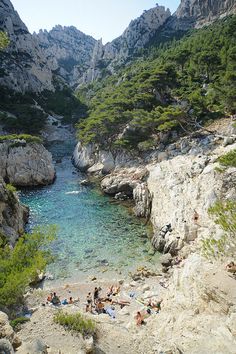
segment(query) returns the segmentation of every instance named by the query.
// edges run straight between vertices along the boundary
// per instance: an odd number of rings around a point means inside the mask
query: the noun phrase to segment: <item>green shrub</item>
[[[74,314],[70,314],[66,312],[60,311],[59,311],[55,314],[54,319],[55,323],[62,325],[66,330],[70,331],[74,331],[80,333],[84,336],[94,336],[96,332],[96,327],[94,321],[85,318],[82,314],[78,313]]]
[[[235,239],[236,231],[236,201],[232,200],[228,200],[224,201],[219,201],[213,206],[209,209],[209,214],[215,218],[215,223],[220,226],[224,233],[224,234],[221,238],[217,239],[212,235],[208,238],[202,241],[202,251],[205,256],[209,258],[211,257],[218,258],[226,255],[235,251],[236,243],[236,237]]]
[[[14,186],[10,184],[6,184],[6,188],[9,192],[14,193],[17,191],[15,187]]]
[[[27,134],[12,134],[10,135],[0,135],[0,143],[3,142],[11,140],[24,140],[28,143],[37,143],[42,144],[43,142],[41,138],[40,137]]]
[[[10,321],[10,325],[12,326],[15,331],[19,330],[21,326],[20,325],[30,321],[30,319],[25,317],[19,317],[15,318],[16,319]]]
[[[7,307],[18,306],[23,303],[23,297],[26,288],[36,277],[38,273],[44,270],[46,266],[52,259],[50,251],[45,248],[55,237],[56,230],[55,227],[46,227],[36,229],[30,234],[25,234],[20,237],[13,249],[7,244],[1,244],[0,251],[0,307]]]
[[[6,33],[2,31],[0,31],[0,50],[4,49],[5,48],[9,45],[10,42],[8,37]]]
[[[236,167],[236,150],[233,150],[224,155],[218,158],[219,163],[225,167]]]

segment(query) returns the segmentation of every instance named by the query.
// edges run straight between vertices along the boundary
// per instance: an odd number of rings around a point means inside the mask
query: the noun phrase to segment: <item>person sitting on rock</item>
[[[102,300],[98,300],[96,304],[96,312],[99,314],[106,313],[105,309],[104,308],[104,304],[100,301]]]
[[[232,260],[230,263],[226,265],[226,270],[231,273],[236,273],[236,265]]]
[[[87,296],[86,313],[87,311],[92,312],[92,297],[90,291]]]
[[[52,302],[53,294],[54,293],[50,293],[50,295],[48,295],[47,300],[47,302]]]
[[[70,296],[68,303],[69,304],[73,304],[74,302],[73,298],[71,297]]]
[[[94,300],[94,304],[95,306],[99,298],[99,289],[96,287],[95,287],[93,295]]]
[[[55,291],[53,294],[52,301],[51,301],[53,305],[60,305],[61,303],[60,299],[59,298],[56,293]]]

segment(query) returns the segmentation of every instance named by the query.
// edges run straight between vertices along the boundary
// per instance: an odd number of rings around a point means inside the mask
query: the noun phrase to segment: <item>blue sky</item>
[[[103,38],[104,43],[113,39],[120,35],[128,25],[131,20],[141,15],[143,11],[155,6],[158,0],[65,0],[12,0],[13,5],[31,32],[40,30],[40,28],[50,30],[54,25],[59,24],[66,26],[72,25],[87,34],[92,35],[95,39]],[[157,4],[169,7],[173,13],[181,0],[159,0]]]

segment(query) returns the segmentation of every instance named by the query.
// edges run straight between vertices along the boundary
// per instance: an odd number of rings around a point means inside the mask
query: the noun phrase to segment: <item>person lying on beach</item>
[[[119,294],[120,290],[120,286],[116,286],[118,287],[113,287],[113,296],[115,296]]]
[[[125,306],[129,306],[130,305],[130,301],[122,300],[118,299],[120,300],[111,300],[112,305],[113,304],[117,304],[120,305],[121,309],[122,308]]]
[[[148,308],[153,310],[158,313],[161,309],[161,304],[163,300],[162,298],[160,301],[152,301],[150,298],[147,304]]]
[[[115,286],[111,285],[113,286],[109,287],[106,294],[108,298],[113,295],[113,287]]]
[[[145,325],[144,317],[140,311],[138,311],[135,317],[136,321],[136,325],[139,326],[143,325],[144,323]]]

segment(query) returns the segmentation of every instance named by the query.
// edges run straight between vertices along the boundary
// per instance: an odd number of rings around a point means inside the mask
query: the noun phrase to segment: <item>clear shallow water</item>
[[[132,215],[129,209],[121,205],[113,204],[111,198],[103,195],[95,189],[81,186],[80,182],[85,176],[76,170],[71,163],[71,153],[73,149],[72,144],[64,145],[53,145],[50,149],[55,159],[61,158],[62,162],[56,164],[57,178],[54,184],[46,187],[21,191],[20,195],[21,201],[30,207],[30,213],[29,228],[42,224],[55,224],[59,226],[58,237],[52,244],[53,253],[56,257],[55,262],[47,269],[54,275],[56,280],[63,278],[70,278],[77,281],[91,274],[96,276],[100,273],[110,275],[126,273],[146,264],[150,266],[156,264],[158,256],[152,257],[148,254],[150,244],[146,236],[148,231],[144,224]]]

